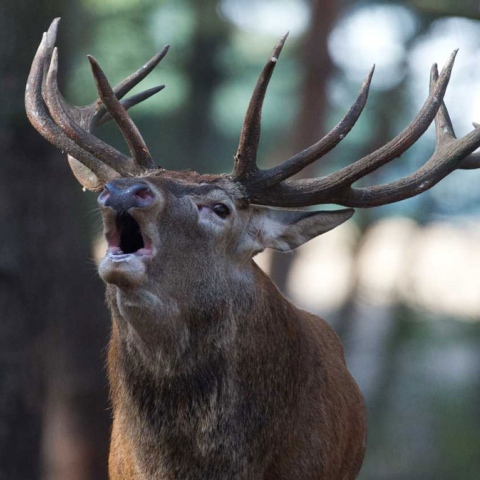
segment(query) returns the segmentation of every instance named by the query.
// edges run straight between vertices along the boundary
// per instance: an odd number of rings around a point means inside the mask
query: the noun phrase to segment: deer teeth
[[[114,262],[127,262],[131,260],[132,257],[133,259],[134,254],[126,253],[128,254],[123,253],[115,254],[111,252],[108,252],[107,254],[110,260]]]

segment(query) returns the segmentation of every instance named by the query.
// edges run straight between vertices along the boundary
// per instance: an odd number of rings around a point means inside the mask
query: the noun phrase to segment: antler
[[[354,126],[365,105],[373,72],[373,67],[365,80],[353,105],[343,119],[323,138],[278,166],[265,170],[258,169],[255,158],[259,140],[261,111],[267,86],[285,39],[285,36],[276,47],[259,78],[247,111],[232,176],[233,180],[241,185],[249,201],[256,204],[284,207],[299,207],[329,203],[353,207],[371,207],[391,203],[414,196],[430,188],[456,168],[479,168],[480,160],[478,154],[470,155],[480,144],[480,125],[474,124],[475,130],[457,141],[443,100],[453,66],[456,50],[452,54],[439,76],[436,65],[432,66],[429,96],[420,111],[410,124],[392,140],[377,150],[350,165],[322,178],[293,180],[289,178],[334,148]],[[431,158],[415,173],[388,184],[363,188],[352,188],[353,183],[401,155],[421,137],[434,119],[437,133],[436,148]]]
[[[100,67],[93,57],[89,57],[100,98],[85,107],[72,106],[64,98],[59,90],[57,81],[58,53],[55,43],[60,19],[56,18],[52,23],[48,31],[44,34],[34,59],[28,80],[25,98],[27,114],[32,124],[46,139],[69,155],[69,162],[75,174],[84,187],[96,191],[100,190],[106,182],[116,177],[140,175],[146,171],[155,168],[151,157],[143,139],[127,112],[128,109],[150,97],[165,87],[160,86],[149,89],[124,100],[120,101],[127,93],[151,72],[168,51],[168,44],[142,67],[112,89]],[[131,156],[130,158],[91,134],[92,129],[112,119],[117,124],[128,146]]]
[[[365,106],[374,69],[369,72],[353,105],[341,121],[326,135],[316,143],[277,166],[266,170],[260,170],[255,162],[260,136],[262,107],[268,84],[287,36],[286,34],[275,47],[258,80],[248,107],[231,178],[241,186],[248,200],[253,203],[281,207],[298,207],[326,203],[357,207],[370,207],[394,202],[414,196],[430,188],[455,169],[471,169],[480,167],[480,154],[471,153],[480,146],[480,127],[474,123],[475,130],[457,141],[443,100],[455,59],[455,50],[439,76],[436,65],[432,66],[429,96],[416,117],[399,135],[382,147],[350,165],[322,178],[294,180],[289,178],[334,148],[352,129]],[[27,85],[25,100],[28,117],[33,125],[45,138],[68,154],[72,170],[84,187],[96,191],[101,189],[105,183],[116,177],[141,175],[155,168],[146,144],[127,112],[129,108],[141,102],[161,90],[163,86],[153,88],[121,101],[128,92],[152,71],[168,51],[168,45],[141,68],[113,88],[95,59],[89,56],[93,74],[100,98],[85,107],[72,106],[62,97],[57,84],[58,53],[55,47],[59,19],[55,19],[43,37],[33,62]],[[434,119],[437,133],[436,149],[429,160],[413,174],[387,184],[362,188],[351,187],[355,182],[401,155],[421,137]],[[128,146],[131,157],[127,156],[91,134],[93,128],[113,119],[118,126]]]

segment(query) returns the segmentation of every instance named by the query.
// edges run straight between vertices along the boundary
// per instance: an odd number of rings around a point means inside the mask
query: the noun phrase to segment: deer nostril
[[[135,186],[133,191],[132,193],[137,197],[141,199],[146,199],[153,198],[153,193],[151,189],[147,186]]]
[[[124,212],[132,208],[142,208],[152,204],[156,196],[147,183],[141,180],[129,179],[119,179],[110,182],[105,185],[104,189],[98,198],[100,205],[112,208],[119,212]]]
[[[104,203],[108,197],[110,193],[110,191],[107,185],[105,185],[103,189],[98,198],[99,202]]]

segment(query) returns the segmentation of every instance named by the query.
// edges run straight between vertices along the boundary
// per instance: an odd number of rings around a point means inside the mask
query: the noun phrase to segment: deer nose
[[[155,196],[149,185],[145,181],[134,179],[118,179],[110,182],[105,185],[104,189],[97,199],[101,206],[112,208],[118,212],[125,212],[132,208],[141,208],[149,206],[154,202]]]

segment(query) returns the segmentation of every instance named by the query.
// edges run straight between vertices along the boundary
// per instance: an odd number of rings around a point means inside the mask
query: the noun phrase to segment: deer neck
[[[302,375],[294,373],[295,365],[284,351],[288,343],[297,343],[300,338],[291,305],[281,296],[266,275],[252,264],[253,283],[239,280],[238,289],[226,299],[218,296],[218,284],[210,282],[208,291],[191,292],[189,309],[172,296],[168,298],[153,298],[148,291],[149,309],[143,308],[140,317],[134,317],[137,307],[134,297],[109,287],[108,296],[113,315],[113,331],[109,352],[109,369],[114,415],[114,432],[113,445],[130,445],[138,468],[147,473],[145,478],[160,478],[162,461],[153,459],[164,459],[166,464],[179,461],[179,470],[189,463],[178,452],[193,452],[201,458],[213,458],[218,465],[227,465],[234,470],[225,471],[219,478],[238,478],[240,466],[231,461],[231,451],[241,452],[240,458],[248,458],[248,436],[253,435],[261,420],[251,413],[268,409],[262,396],[246,396],[254,384],[260,386],[277,379],[276,371],[290,371],[292,383]],[[280,399],[289,399],[294,388],[288,383],[270,386]],[[272,417],[287,407],[278,399],[274,409],[265,414]],[[234,422],[239,415],[248,419],[250,426],[240,429]],[[195,478],[218,478],[199,475]],[[144,296],[147,292],[135,292]]]
[[[259,308],[264,308],[265,298],[272,299],[271,295],[262,295],[263,288],[272,289],[282,298],[270,281],[253,263],[241,272],[210,271],[197,275],[186,284],[178,281],[176,276],[165,278],[152,284],[130,289],[107,285],[107,299],[115,326],[114,331],[118,336],[118,346],[123,350],[122,354],[134,353],[145,365],[156,370],[158,375],[173,374],[178,370],[182,371],[191,368],[205,360],[209,353],[231,348],[235,338],[239,322],[248,323],[248,317],[266,317],[256,313]]]

